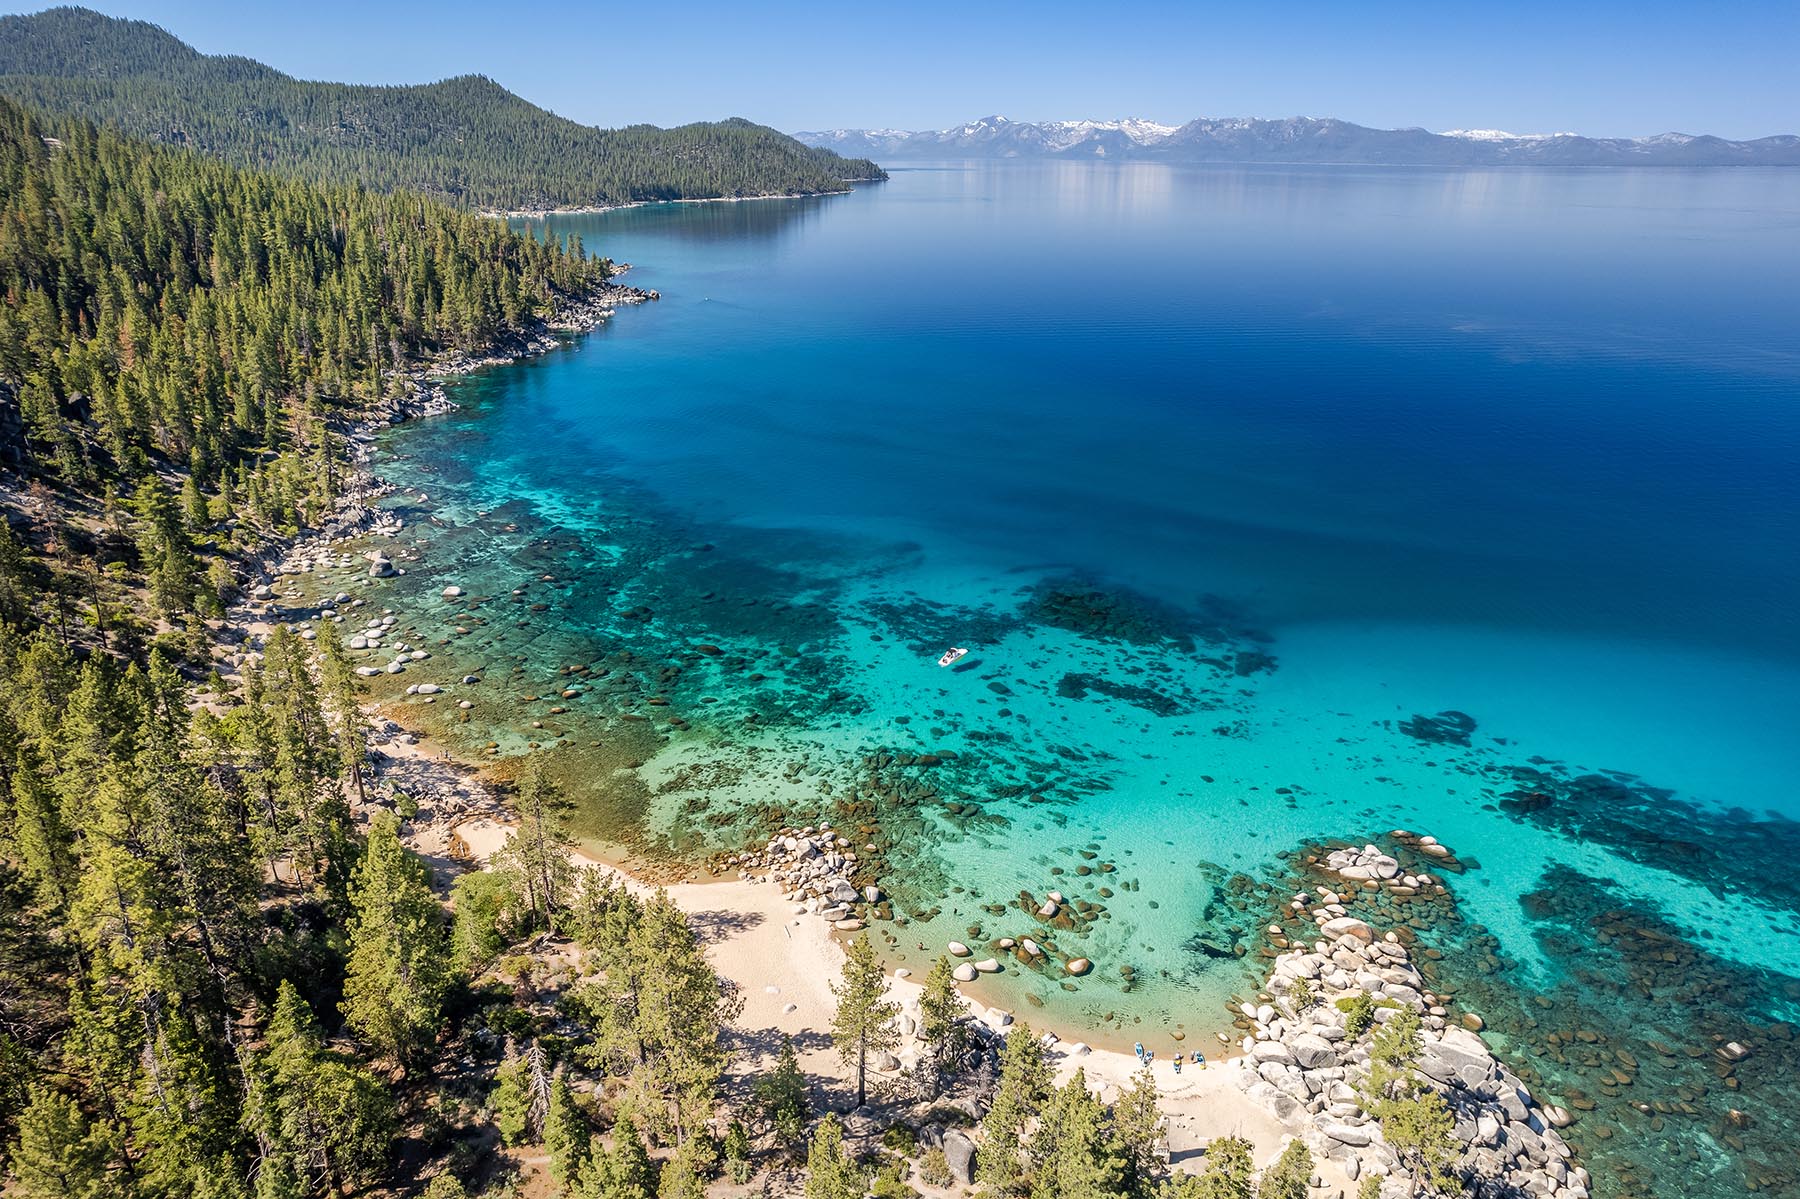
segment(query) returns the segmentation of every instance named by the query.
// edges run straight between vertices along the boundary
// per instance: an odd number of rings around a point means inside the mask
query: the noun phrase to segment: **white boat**
[[[937,664],[941,667],[948,667],[962,658],[970,652],[966,647],[953,647],[948,650],[938,659]]]

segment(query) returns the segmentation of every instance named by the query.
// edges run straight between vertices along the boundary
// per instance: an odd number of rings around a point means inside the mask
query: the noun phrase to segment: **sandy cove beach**
[[[750,1045],[774,1046],[782,1033],[794,1038],[802,1069],[812,1076],[831,1080],[831,1106],[847,1107],[848,1073],[829,1044],[829,1033],[835,1002],[830,986],[839,977],[846,954],[828,922],[801,913],[772,883],[732,880],[669,885],[665,889],[709,946],[709,956],[720,975],[738,987],[746,1003],[737,1025]],[[1251,1143],[1259,1167],[1273,1161],[1292,1136],[1275,1117],[1248,1099],[1243,1089],[1244,1057],[1231,1057],[1199,1065],[1187,1063],[1178,1075],[1169,1061],[1156,1060],[1153,1071],[1168,1124],[1169,1159],[1177,1167],[1198,1168],[1204,1146],[1218,1137],[1239,1136]],[[1090,1087],[1108,1101],[1131,1084],[1140,1066],[1135,1056],[1059,1039],[1048,1051],[1060,1082],[1084,1069]],[[450,829],[472,862],[484,866],[512,834],[510,825],[493,816],[477,816]],[[978,982],[959,985],[973,1015],[991,1028],[1004,1029],[1010,1016],[981,1002]],[[913,978],[889,975],[889,998],[915,1014],[922,987]],[[639,894],[654,888],[578,850],[570,857],[580,868],[605,871]],[[1315,1170],[1333,1189],[1354,1190],[1352,1183],[1333,1162],[1319,1160]],[[898,1054],[904,1067],[916,1061],[917,1043],[910,1042]],[[873,1089],[879,1103],[879,1080],[893,1076],[876,1074]]]

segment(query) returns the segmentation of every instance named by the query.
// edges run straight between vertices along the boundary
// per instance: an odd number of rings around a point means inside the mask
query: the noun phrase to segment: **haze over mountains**
[[[1364,164],[1446,166],[1554,165],[1575,166],[1643,166],[1800,165],[1800,136],[1781,135],[1743,141],[1676,133],[1636,139],[1587,137],[1572,133],[1518,135],[1496,130],[1470,130],[1435,133],[1419,128],[1383,130],[1327,118],[1200,118],[1175,127],[1142,120],[1084,120],[1031,123],[992,115],[951,129],[931,131],[845,129],[799,132],[793,136],[808,145],[879,160],[1036,157],[1206,163]]]
[[[371,86],[299,80],[246,57],[203,54],[160,27],[77,8],[58,8],[31,15],[0,17],[0,92],[45,113],[81,117],[147,141],[191,147],[234,163],[327,182],[361,182],[378,189],[414,189],[466,207],[527,210],[612,205],[636,201],[815,193],[842,190],[845,180],[881,178],[873,162],[848,162],[763,126],[736,119],[664,129],[646,125],[601,130],[547,112],[484,76],[468,75],[417,86]]]

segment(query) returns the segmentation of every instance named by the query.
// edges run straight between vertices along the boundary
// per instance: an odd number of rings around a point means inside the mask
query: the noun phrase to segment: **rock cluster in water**
[[[1271,1002],[1243,1005],[1252,1027],[1242,1044],[1253,1068],[1244,1073],[1248,1095],[1297,1132],[1315,1151],[1341,1165],[1350,1176],[1399,1174],[1401,1162],[1364,1106],[1358,1083],[1370,1066],[1366,1038],[1351,1038],[1345,1028],[1350,1015],[1338,1002],[1364,993],[1376,1001],[1375,1022],[1384,1023],[1404,1006],[1421,1012],[1423,1048],[1419,1065],[1420,1076],[1443,1095],[1455,1117],[1455,1135],[1464,1148],[1459,1167],[1476,1195],[1524,1194],[1588,1199],[1590,1180],[1585,1169],[1571,1162],[1572,1152],[1555,1129],[1569,1122],[1568,1112],[1539,1106],[1523,1082],[1499,1062],[1474,1032],[1453,1024],[1394,933],[1379,938],[1364,921],[1320,908],[1313,916],[1322,937],[1309,949],[1295,949],[1276,957],[1270,983]]]
[[[1361,884],[1376,883],[1396,896],[1443,895],[1447,892],[1439,879],[1428,873],[1405,871],[1397,859],[1371,843],[1359,849],[1347,848],[1331,850],[1320,864],[1322,869],[1347,881]],[[1397,830],[1392,834],[1396,839],[1407,841],[1420,853],[1446,861],[1453,860],[1453,853],[1430,836],[1413,838],[1411,834]],[[1308,897],[1297,896],[1292,907],[1297,912],[1310,901]]]

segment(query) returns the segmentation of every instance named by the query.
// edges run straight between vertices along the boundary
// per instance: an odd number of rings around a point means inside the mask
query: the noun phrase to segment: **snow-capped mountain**
[[[1575,137],[1580,135],[1567,131],[1545,134],[1517,134],[1505,131],[1492,129],[1456,129],[1443,131],[1442,136],[1489,142],[1524,141],[1537,141],[1560,137]]]
[[[881,160],[1042,157],[1119,159],[1193,163],[1284,163],[1464,166],[1503,165],[1800,165],[1800,137],[1785,135],[1742,141],[1675,133],[1637,139],[1591,138],[1568,132],[1520,135],[1493,129],[1463,129],[1437,133],[1418,128],[1383,130],[1332,119],[1298,117],[1278,120],[1244,118],[1198,119],[1176,127],[1138,119],[1022,122],[991,116],[939,131],[863,130],[806,131],[793,134],[799,141],[847,155]]]
[[[884,129],[815,131],[795,136],[810,145],[853,145],[864,147],[859,156],[917,157],[950,156],[1010,157],[1060,154],[1097,144],[1124,147],[1146,147],[1168,137],[1177,127],[1136,119],[1063,121],[1038,123],[1015,122],[997,114],[941,131],[919,132]]]

